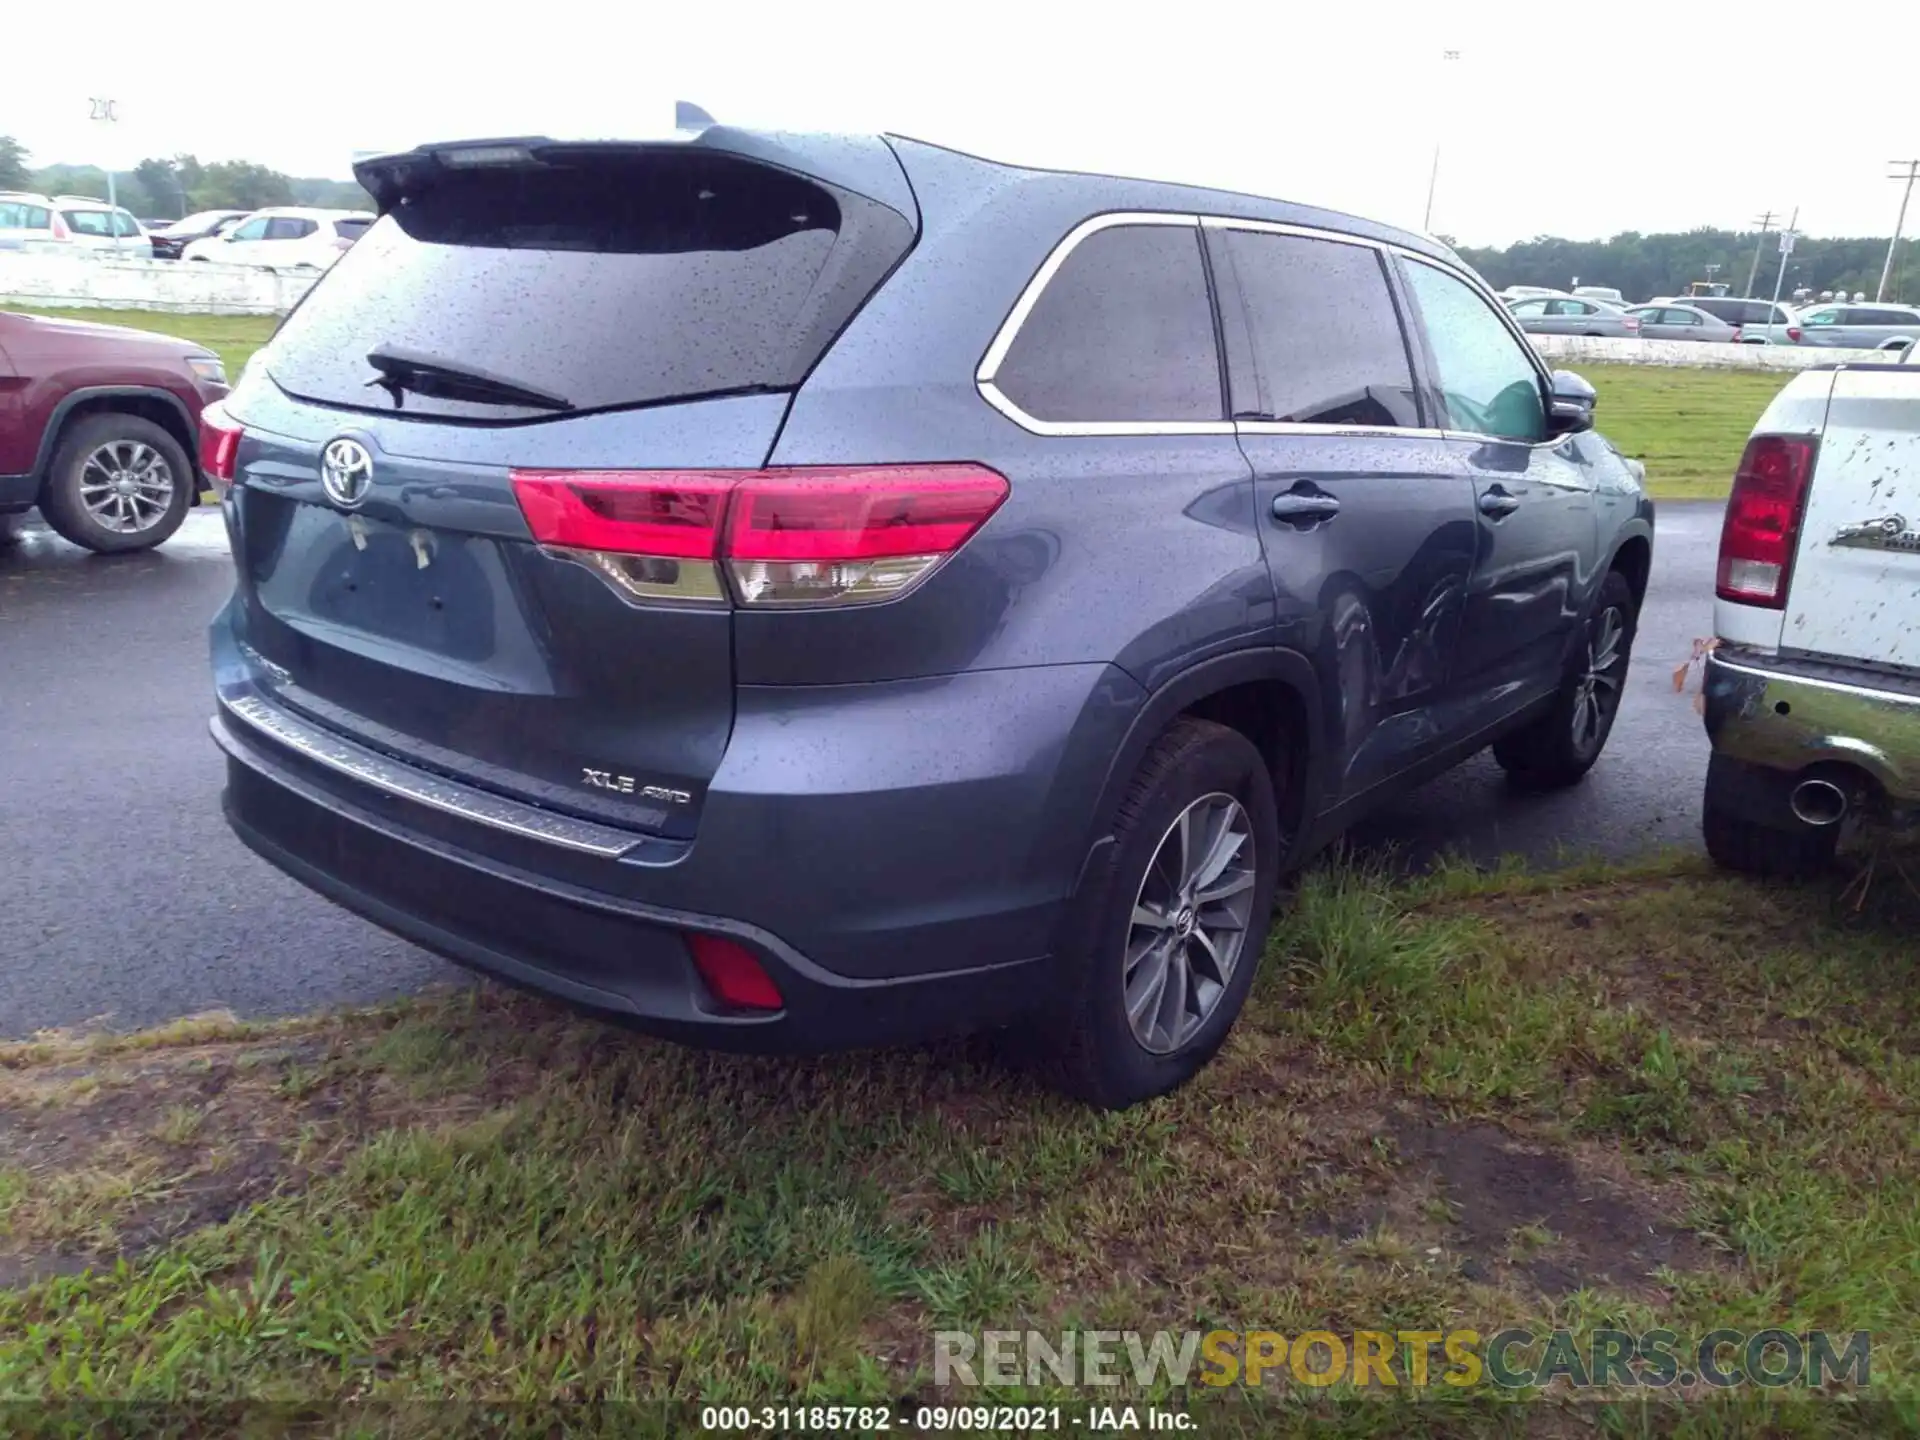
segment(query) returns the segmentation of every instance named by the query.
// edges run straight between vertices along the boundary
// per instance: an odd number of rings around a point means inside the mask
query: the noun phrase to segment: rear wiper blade
[[[403,392],[477,403],[509,404],[554,411],[571,411],[577,407],[566,398],[477,370],[414,352],[384,347],[369,352],[364,358],[379,374],[367,384],[388,389],[396,408],[401,408]]]

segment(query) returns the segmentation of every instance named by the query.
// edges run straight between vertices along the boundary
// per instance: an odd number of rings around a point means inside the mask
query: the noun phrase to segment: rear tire
[[[1836,856],[1841,826],[1778,828],[1753,822],[1717,805],[1710,786],[1703,805],[1702,830],[1708,854],[1716,865],[1738,873],[1763,878],[1799,880],[1814,878],[1832,867]]]
[[[1606,577],[1553,708],[1542,718],[1493,742],[1493,755],[1515,784],[1538,791],[1565,788],[1580,781],[1602,754],[1622,700],[1637,620],[1637,609],[1630,584],[1617,569]]]
[[[63,432],[41,492],[40,507],[47,524],[68,541],[98,553],[124,553],[152,548],[170,537],[181,526],[199,484],[198,473],[179,443],[163,427],[134,414],[112,412],[86,416]]]
[[[1053,1078],[1065,1092],[1102,1109],[1121,1109],[1181,1087],[1214,1056],[1243,1006],[1259,963],[1272,913],[1282,837],[1272,778],[1260,751],[1241,733],[1212,722],[1182,717],[1155,742],[1126,791],[1115,822],[1112,861],[1091,882],[1085,933],[1068,957],[1074,979],[1051,1034],[1058,1045]]]

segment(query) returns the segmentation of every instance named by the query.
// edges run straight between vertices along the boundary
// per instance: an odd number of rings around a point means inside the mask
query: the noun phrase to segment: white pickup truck
[[[1843,821],[1856,811],[1899,812],[1920,806],[1920,361],[1911,350],[1899,363],[1836,364],[1802,371],[1780,392],[1756,425],[1738,469],[1723,528],[1716,585],[1716,648],[1708,655],[1704,685],[1706,724],[1713,748],[1705,790],[1702,824],[1708,849],[1717,864],[1752,873],[1777,876],[1807,875],[1831,863]]]

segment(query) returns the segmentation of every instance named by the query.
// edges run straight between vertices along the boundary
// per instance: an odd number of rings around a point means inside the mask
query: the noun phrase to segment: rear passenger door
[[[1221,306],[1236,431],[1255,476],[1255,513],[1273,582],[1279,642],[1310,657],[1319,675],[1335,774],[1322,801],[1348,800],[1443,747],[1466,723],[1452,699],[1451,681],[1475,539],[1472,483],[1435,426],[1424,416],[1398,298],[1382,250],[1362,241],[1242,222],[1208,222],[1207,235]]]
[[[1450,269],[1409,257],[1400,263],[1418,320],[1432,402],[1443,414],[1450,449],[1467,470],[1475,492],[1476,562],[1468,599],[1456,680],[1481,717],[1495,718],[1558,686],[1566,657],[1600,579],[1596,465],[1608,464],[1606,443],[1593,433],[1548,438],[1546,372],[1524,340],[1479,290]]]

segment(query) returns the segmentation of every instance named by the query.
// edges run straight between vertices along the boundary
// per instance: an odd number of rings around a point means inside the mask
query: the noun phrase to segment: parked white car
[[[326,270],[376,221],[371,213],[296,207],[260,209],[221,235],[207,237],[188,244],[180,255],[185,260],[261,267],[276,270]]]
[[[89,196],[49,196],[24,192],[0,192],[0,249],[65,250],[124,254],[130,257],[150,258],[153,252],[148,232],[130,212]]]
[[[1719,553],[1715,626],[1719,644],[1706,658],[1705,717],[1713,749],[1705,788],[1703,821],[1708,852],[1724,867],[1772,876],[1803,876],[1831,862],[1843,823],[1856,813],[1904,818],[1920,809],[1920,583],[1920,363],[1844,363],[1800,371],[1760,417],[1736,474]]]

